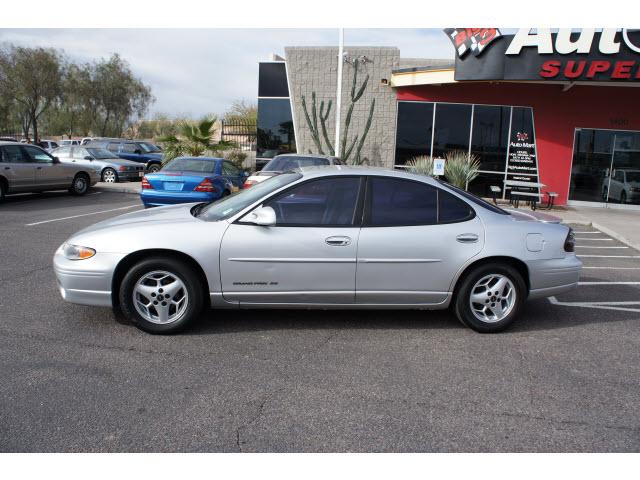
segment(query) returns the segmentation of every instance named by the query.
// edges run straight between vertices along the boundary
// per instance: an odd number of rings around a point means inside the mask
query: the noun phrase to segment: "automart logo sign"
[[[457,51],[455,80],[530,80],[589,81],[640,81],[640,30],[634,29],[573,29],[560,29],[553,34],[550,29],[520,29],[513,35],[502,35],[498,29],[463,29],[451,28],[445,30]],[[466,55],[470,50],[475,55]],[[486,49],[488,54],[480,55]]]

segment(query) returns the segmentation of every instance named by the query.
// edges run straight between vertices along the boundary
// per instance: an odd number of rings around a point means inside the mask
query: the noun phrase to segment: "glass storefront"
[[[450,151],[461,150],[478,158],[480,162],[480,173],[476,179],[469,184],[469,191],[485,197],[491,196],[490,189],[492,185],[499,186],[503,192],[505,179],[537,183],[538,179],[533,111],[530,107],[411,101],[399,101],[398,109],[395,166],[401,167],[414,157],[421,155],[443,157]]]
[[[295,139],[293,119],[286,72],[286,64],[282,62],[264,62],[259,64],[259,87],[257,129],[257,136],[256,167],[261,168],[268,160],[279,154],[297,152]]]
[[[575,136],[572,169],[569,190],[569,200],[621,204],[640,204],[640,132],[613,130],[585,129],[576,129]]]

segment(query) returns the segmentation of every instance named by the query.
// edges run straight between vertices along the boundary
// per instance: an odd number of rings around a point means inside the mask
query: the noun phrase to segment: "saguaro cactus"
[[[312,98],[311,115],[309,114],[305,96],[302,96],[302,104],[305,117],[308,126],[313,140],[319,153],[324,155],[324,150],[322,145],[322,141],[318,127],[318,117],[316,97],[316,93],[315,90],[312,94]],[[332,106],[332,101],[328,100],[326,111],[325,110],[325,102],[321,100],[319,113],[320,125],[323,137],[330,155],[334,155],[335,153],[333,145],[329,138],[326,125],[326,122],[329,117]]]

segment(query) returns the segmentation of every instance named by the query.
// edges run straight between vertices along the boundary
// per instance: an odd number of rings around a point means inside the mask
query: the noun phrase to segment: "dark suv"
[[[109,138],[93,139],[84,146],[86,147],[107,149],[121,158],[145,164],[146,171],[153,173],[160,170],[162,161],[162,150],[157,146],[145,141]]]

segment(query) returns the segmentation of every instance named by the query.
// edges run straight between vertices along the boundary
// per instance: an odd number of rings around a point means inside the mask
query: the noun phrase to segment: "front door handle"
[[[477,242],[479,238],[477,234],[469,233],[465,233],[463,234],[457,235],[456,240],[461,243],[473,243]]]
[[[350,244],[351,242],[351,238],[346,236],[332,236],[326,238],[325,241],[328,245],[333,246],[346,246]]]
[[[11,167],[5,166],[4,169],[6,170],[10,170]]]

